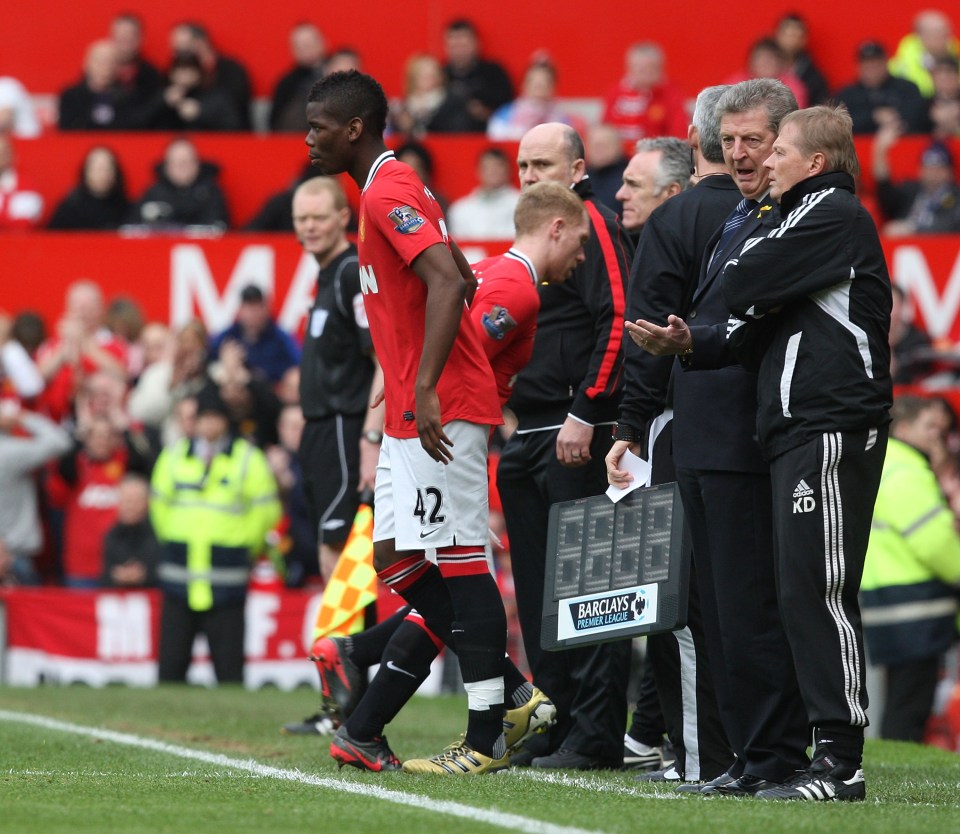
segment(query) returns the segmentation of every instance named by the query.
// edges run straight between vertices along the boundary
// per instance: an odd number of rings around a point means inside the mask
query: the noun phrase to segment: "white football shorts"
[[[433,549],[455,545],[483,547],[488,541],[489,521],[487,462],[489,426],[454,420],[443,427],[452,444],[453,460],[446,465],[433,460],[422,447],[418,437],[401,439],[384,435],[377,468],[375,488],[374,541],[395,539],[397,551]]]

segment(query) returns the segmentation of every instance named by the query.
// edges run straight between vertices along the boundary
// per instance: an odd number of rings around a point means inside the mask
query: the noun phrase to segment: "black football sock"
[[[488,573],[484,574],[448,577],[446,581],[455,614],[455,621],[452,625],[453,647],[459,659],[463,679],[465,683],[504,677],[505,667],[506,619],[500,594],[493,577]]]
[[[494,579],[488,572],[463,576],[448,576],[446,581],[457,617],[451,628],[455,649],[460,663],[462,676],[470,705],[466,739],[468,744],[479,753],[495,757],[495,747],[499,742],[502,750],[503,695],[497,697],[494,692],[498,686],[503,687],[506,634],[506,619],[501,598]]]
[[[396,630],[383,652],[380,668],[370,684],[366,694],[346,722],[347,731],[351,737],[359,741],[368,741],[383,734],[385,728],[396,716],[417,690],[430,673],[431,663],[438,653],[438,647],[433,638],[421,626],[409,621],[403,621]]]
[[[454,617],[454,608],[449,590],[437,566],[427,561],[422,553],[405,557],[377,573],[386,585],[394,590],[423,617],[424,621],[433,634],[451,646],[451,627]]]
[[[502,758],[506,752],[505,738],[503,732],[503,723],[504,705],[500,703],[485,710],[468,710],[468,727],[466,735],[466,743],[477,752],[495,759]]]
[[[352,661],[359,667],[367,667],[380,662],[383,652],[405,617],[411,610],[410,606],[404,606],[382,622],[352,636],[352,645],[349,656]]]
[[[518,669],[510,659],[508,655],[504,657],[504,679],[505,703],[508,709],[512,709],[525,705],[533,696],[533,686]]]

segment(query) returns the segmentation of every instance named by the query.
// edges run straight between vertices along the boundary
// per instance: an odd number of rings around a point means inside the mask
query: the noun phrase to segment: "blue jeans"
[[[14,556],[12,572],[19,585],[24,586],[36,586],[40,585],[40,579],[34,566],[32,556],[28,554],[20,554]]]

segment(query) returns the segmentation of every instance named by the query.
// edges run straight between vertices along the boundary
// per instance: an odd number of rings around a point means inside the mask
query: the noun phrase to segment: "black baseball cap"
[[[877,41],[865,41],[860,44],[857,50],[857,60],[880,59],[884,59],[888,56],[884,45]]]
[[[223,416],[229,418],[229,410],[220,393],[218,386],[212,382],[207,382],[196,396],[198,416],[204,413],[215,413]]]
[[[247,303],[263,303],[265,299],[263,291],[259,286],[252,284],[247,284],[242,290],[240,296],[242,302]]]

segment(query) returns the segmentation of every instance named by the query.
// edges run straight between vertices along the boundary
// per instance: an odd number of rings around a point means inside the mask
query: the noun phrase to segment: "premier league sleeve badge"
[[[394,224],[395,231],[405,235],[415,233],[424,225],[425,221],[423,217],[414,209],[407,205],[403,205],[397,207],[388,213],[388,217]]]

